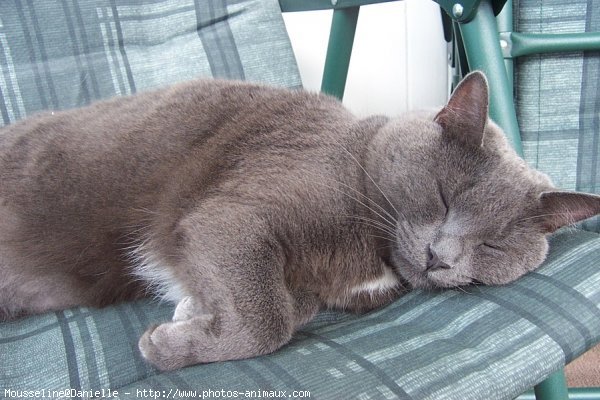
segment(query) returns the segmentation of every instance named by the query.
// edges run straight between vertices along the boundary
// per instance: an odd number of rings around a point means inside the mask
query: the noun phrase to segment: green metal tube
[[[566,383],[566,380],[563,369],[560,370],[550,375],[543,381],[534,387],[534,392],[537,400],[569,400],[569,396]]]
[[[332,21],[321,87],[322,92],[335,96],[341,100],[343,97],[348,71],[360,7],[354,7],[352,8],[336,9],[333,13]]]
[[[501,12],[497,16],[497,24],[499,32],[513,32],[513,1],[507,1],[504,6]],[[514,86],[514,62],[512,58],[505,58],[504,61],[510,86],[512,93]]]
[[[458,58],[458,67],[459,73],[463,77],[470,72],[469,67],[464,45],[464,43],[460,29],[459,24],[455,22],[454,25],[456,51]]]
[[[600,399],[600,388],[569,388],[568,390],[569,400],[596,400]],[[536,397],[534,391],[530,391],[526,393],[519,396],[514,400],[541,400]]]
[[[510,49],[510,57],[518,57],[533,54],[576,51],[596,50],[600,50],[600,32],[594,32],[571,34],[532,34],[512,32],[509,36],[511,48]]]
[[[279,0],[280,7],[282,12],[296,12],[309,11],[333,9],[338,9],[361,6],[364,5],[375,4],[395,1],[397,0],[339,0],[335,1],[329,0]]]
[[[461,32],[470,69],[483,71],[488,78],[490,89],[490,118],[502,127],[515,150],[519,155],[523,154],[519,128],[512,96],[512,90],[507,75],[500,47],[497,25],[492,6],[491,0],[482,0],[475,16],[471,21],[460,25]]]

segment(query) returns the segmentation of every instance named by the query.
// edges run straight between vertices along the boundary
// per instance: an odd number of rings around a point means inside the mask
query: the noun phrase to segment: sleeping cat
[[[171,321],[150,328],[139,341],[140,351],[147,360],[165,370],[198,363],[245,358],[272,352],[288,342],[294,331],[325,307],[361,312],[385,305],[412,288],[446,288],[475,283],[495,285],[509,283],[543,263],[548,248],[546,234],[600,212],[600,196],[557,191],[546,176],[529,168],[510,148],[500,129],[487,118],[488,88],[483,73],[468,74],[441,112],[413,112],[396,119],[378,116],[359,120],[334,99],[326,96],[238,82],[196,81],[162,90],[100,102],[81,109],[35,116],[0,130],[0,319],[77,306],[101,306],[150,294],[178,303]]]

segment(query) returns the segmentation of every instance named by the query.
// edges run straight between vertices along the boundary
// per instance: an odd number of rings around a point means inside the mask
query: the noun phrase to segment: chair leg
[[[567,386],[563,368],[551,375],[543,381],[534,387],[534,391],[536,400],[567,400],[569,399]]]
[[[343,98],[355,33],[360,6],[334,10],[323,76],[322,80],[321,91],[339,98]]]
[[[497,23],[499,32],[513,32],[513,2],[510,0],[508,0],[502,9],[501,13],[497,15]],[[508,78],[511,89],[514,89],[514,58],[505,58],[504,60]]]
[[[522,155],[522,148],[519,129],[512,95],[512,91],[501,51],[497,25],[492,6],[491,0],[482,0],[475,16],[470,22],[459,24],[470,70],[482,70],[488,77],[491,94],[490,101],[490,117],[503,128],[509,140],[518,154]]]

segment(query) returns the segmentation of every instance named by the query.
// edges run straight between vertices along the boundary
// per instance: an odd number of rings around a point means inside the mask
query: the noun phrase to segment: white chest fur
[[[399,283],[398,277],[395,275],[389,267],[384,267],[382,275],[374,279],[366,281],[350,289],[351,295],[356,295],[362,293],[366,293],[372,295],[376,293],[380,293],[392,289],[398,285]]]

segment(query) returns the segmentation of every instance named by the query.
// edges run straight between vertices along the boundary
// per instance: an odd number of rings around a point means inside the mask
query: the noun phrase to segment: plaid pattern
[[[70,388],[80,390],[117,389],[120,399],[135,398],[145,388],[167,393],[172,390],[254,391],[309,391],[313,399],[511,399],[538,382],[600,340],[600,271],[600,238],[595,232],[561,232],[552,238],[552,250],[543,268],[506,287],[473,287],[467,291],[446,291],[438,293],[412,292],[384,309],[362,316],[325,312],[296,334],[290,344],[271,355],[248,360],[199,365],[168,373],[160,373],[144,362],[137,349],[137,340],[148,325],[171,317],[173,308],[148,301],[119,305],[99,310],[79,308],[29,318],[0,325],[0,387],[15,390],[62,390]]]
[[[600,193],[600,51],[591,52],[548,55],[535,55],[518,59],[516,71],[516,99],[525,157],[534,167],[550,175],[556,185],[565,189]],[[600,0],[520,0],[515,5],[515,31],[529,33],[575,33],[600,31]],[[595,218],[583,224],[586,229],[600,232],[600,218]]]
[[[511,399],[600,341],[600,235],[575,229],[552,237],[551,253],[541,269],[504,288],[472,287],[468,291],[412,292],[384,309],[362,316],[325,312],[297,333],[289,345],[271,355],[248,360],[195,366],[164,374],[145,363],[137,349],[138,338],[148,326],[171,317],[173,307],[148,301],[121,304],[103,309],[76,308],[0,324],[0,397],[22,398],[38,389],[44,397],[87,398],[95,390],[119,391],[117,398],[197,398],[210,389],[214,397],[224,398],[228,390],[260,395],[257,391],[310,391],[310,398],[409,399]],[[101,0],[22,1],[0,1],[0,110],[5,124],[42,109],[75,107],[103,97],[129,93],[199,76],[215,76],[253,80],[291,87],[301,85],[276,1],[191,0],[129,1]],[[536,144],[526,143],[528,156]]]
[[[164,0],[160,1],[72,0],[4,0],[0,4],[0,125],[8,124],[39,110],[72,108],[87,104],[94,100],[119,95],[124,95],[198,77],[216,77],[257,81],[287,87],[300,87],[301,81],[276,0]],[[277,54],[277,57],[264,57],[265,54]]]

